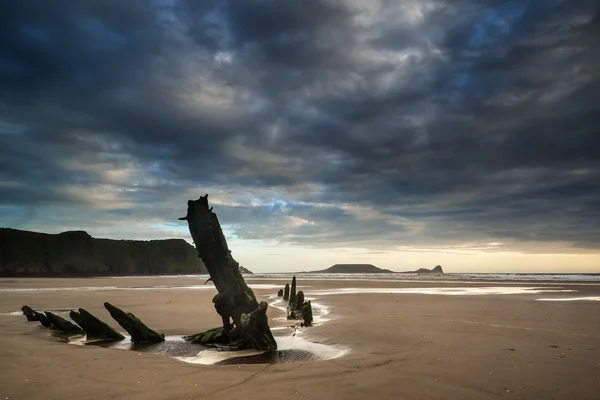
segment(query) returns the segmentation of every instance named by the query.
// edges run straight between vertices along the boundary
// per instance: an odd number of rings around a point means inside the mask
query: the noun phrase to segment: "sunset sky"
[[[600,2],[583,0],[486,1],[364,0],[152,0],[18,1],[0,1],[0,226],[53,233],[78,229],[97,237],[124,239],[191,238],[184,220],[187,200],[207,193],[226,233],[235,259],[256,273],[324,269],[335,263],[362,262],[400,271],[441,264],[447,272],[600,272]]]

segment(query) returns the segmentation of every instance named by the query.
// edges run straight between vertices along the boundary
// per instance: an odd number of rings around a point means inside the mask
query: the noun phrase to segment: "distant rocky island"
[[[94,238],[84,231],[69,231],[58,234],[49,234],[5,228],[0,228],[0,276],[9,277],[103,276],[182,274],[206,274],[207,270],[194,247],[182,239],[151,240],[149,241],[100,239]]]
[[[433,274],[442,274],[444,273],[440,264],[432,269],[423,268],[413,271],[396,272],[386,269],[382,269],[375,266],[371,264],[336,264],[324,270],[312,271],[307,272],[310,273],[402,273]]]
[[[439,265],[438,265],[432,269],[422,268],[417,269],[419,270],[405,272],[408,273],[427,274],[443,274],[444,272],[441,266]]]
[[[253,272],[242,266],[239,266],[239,271],[243,274],[253,274]]]
[[[310,271],[310,273],[393,273],[394,271],[379,268],[371,264],[336,264],[326,269],[318,271]]]

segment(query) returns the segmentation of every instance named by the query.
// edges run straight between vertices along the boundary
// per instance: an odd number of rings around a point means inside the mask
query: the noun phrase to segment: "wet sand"
[[[45,329],[21,316],[9,315],[26,303],[37,309],[65,309],[83,307],[117,327],[102,306],[105,300],[137,315],[150,327],[167,335],[190,334],[220,325],[211,303],[214,289],[198,289],[205,279],[197,278],[0,279],[0,399],[281,399],[288,398],[327,399],[590,399],[600,399],[600,301],[540,301],[536,299],[599,298],[599,285],[548,285],[536,282],[526,286],[550,291],[521,290],[508,294],[476,294],[464,292],[461,288],[476,288],[481,292],[500,293],[502,287],[515,288],[514,284],[484,282],[475,284],[426,282],[323,280],[299,279],[299,288],[330,312],[321,323],[296,333],[301,339],[348,349],[343,356],[328,360],[267,364],[204,365],[187,363],[171,357],[143,352],[64,344]],[[275,335],[292,336],[282,311],[273,305],[269,310],[270,323]],[[64,288],[87,287],[87,291],[8,291],[4,289]],[[254,292],[262,299],[267,299],[277,291],[269,286],[255,286]],[[283,285],[285,281],[251,279],[251,285]],[[361,292],[338,293],[338,288],[359,288]],[[93,290],[105,286],[129,288],[125,290]],[[455,289],[455,294],[440,294],[440,287]],[[149,290],[139,288],[158,285],[175,287]],[[433,294],[419,294],[421,287]],[[377,288],[386,288],[388,293],[378,293]]]

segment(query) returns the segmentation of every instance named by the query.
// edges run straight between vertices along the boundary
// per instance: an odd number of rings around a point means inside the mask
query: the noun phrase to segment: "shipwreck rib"
[[[87,335],[87,339],[118,340],[122,340],[126,338],[123,335],[117,332],[106,323],[96,317],[83,308],[79,308],[78,312],[76,311],[71,311],[70,316],[77,324],[83,328]]]
[[[218,292],[213,299],[214,307],[222,319],[223,331],[234,341],[240,335],[250,346],[263,351],[275,351],[277,346],[268,324],[266,312],[268,306],[266,302],[258,303],[253,292],[246,284],[239,270],[239,264],[232,256],[217,217],[208,204],[208,194],[197,199],[188,201],[187,215],[180,219],[188,222],[190,232],[199,255],[205,265]]]
[[[160,334],[156,332],[148,327],[132,313],[127,313],[107,302],[103,304],[110,314],[117,323],[130,334],[132,343],[156,343],[165,341],[164,334]]]
[[[51,312],[47,311],[46,310],[45,314],[52,325],[51,328],[55,330],[58,330],[64,333],[71,334],[83,334],[84,332],[80,327],[65,319]]]

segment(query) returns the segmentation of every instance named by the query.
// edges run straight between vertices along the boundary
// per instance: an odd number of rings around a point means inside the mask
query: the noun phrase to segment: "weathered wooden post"
[[[290,287],[288,283],[287,282],[284,291],[283,300],[285,301],[289,301],[290,291]]]
[[[213,299],[214,306],[222,320],[223,330],[230,338],[232,342],[239,340],[240,335],[251,347],[265,351],[273,351],[277,349],[277,345],[268,325],[266,311],[268,306],[266,302],[258,302],[253,292],[246,284],[239,270],[239,264],[232,256],[223,233],[217,216],[208,205],[208,194],[197,199],[188,201],[188,207],[186,216],[180,219],[188,222],[190,232],[199,255],[206,267],[218,292]]]
[[[290,306],[294,307],[296,303],[296,278],[297,277],[293,276],[291,288],[290,292],[289,303]]]

